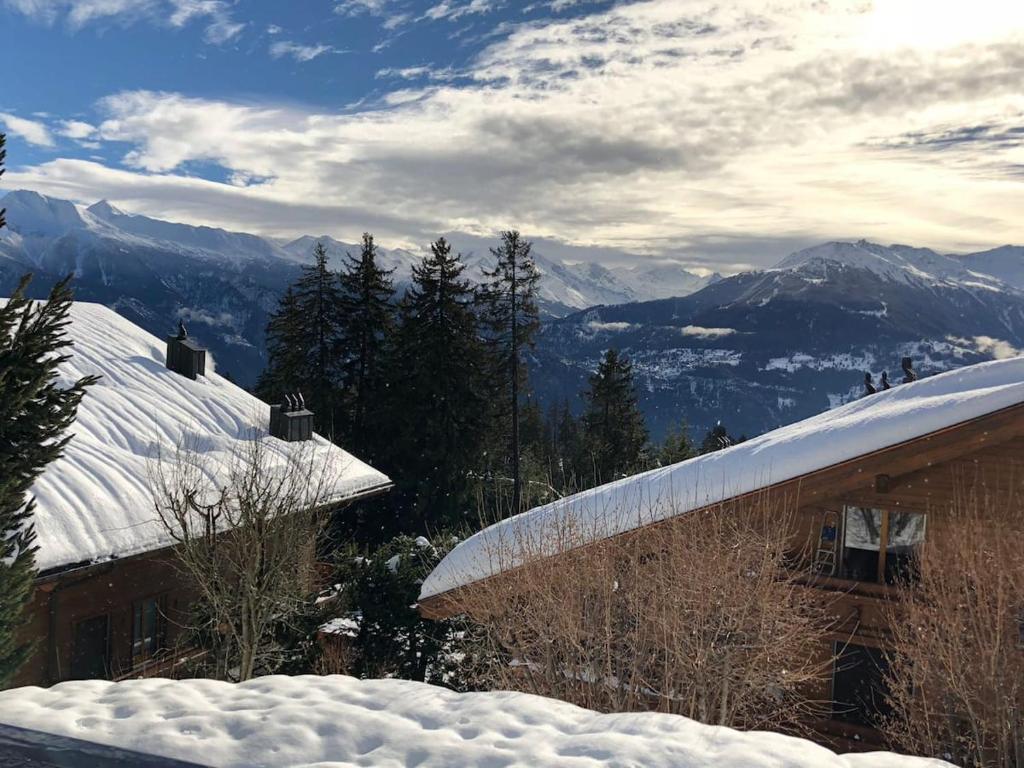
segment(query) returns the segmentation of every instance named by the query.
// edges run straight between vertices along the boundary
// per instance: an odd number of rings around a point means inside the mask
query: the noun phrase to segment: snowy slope
[[[158,450],[172,454],[182,438],[194,438],[203,454],[203,470],[213,477],[240,441],[265,432],[269,417],[268,406],[212,371],[193,381],[165,369],[165,341],[150,335],[105,306],[75,302],[67,332],[74,345],[71,359],[60,367],[60,380],[66,384],[86,375],[99,374],[103,378],[86,392],[71,430],[74,436],[63,457],[48,467],[31,489],[37,503],[34,517],[39,551],[35,559],[41,571],[69,564],[127,556],[169,544],[154,514],[148,476]],[[318,436],[312,444],[269,440],[270,451],[282,465],[288,455],[312,445],[312,460],[329,465],[333,499],[342,499],[390,482],[386,476]]]
[[[897,387],[773,431],[727,449],[610,483],[509,518],[481,531],[454,548],[429,576],[421,588],[421,599],[443,593],[521,564],[526,555],[551,554],[557,552],[555,532],[568,530],[575,538],[571,545],[578,546],[715,503],[876,451],[1020,403],[1024,403],[1024,356],[969,366]]]
[[[791,270],[811,265],[826,266],[830,263],[866,270],[892,281],[915,284],[931,284],[954,283],[1000,290],[1008,287],[991,276],[972,271],[961,259],[943,255],[929,249],[900,245],[885,246],[863,240],[854,243],[844,242],[832,242],[799,251],[785,258],[777,265],[776,269]]]
[[[766,732],[743,732],[705,725],[677,716],[657,713],[600,714],[546,698],[509,692],[459,694],[439,687],[401,680],[358,680],[350,677],[272,676],[237,684],[208,680],[139,680],[116,683],[101,681],[62,682],[48,689],[24,688],[0,692],[0,722],[219,768],[318,766],[324,768],[355,766],[441,768],[451,766],[596,768],[609,765],[662,768],[949,768],[941,761],[879,753],[840,756],[808,741]]]
[[[1019,290],[1024,290],[1024,246],[1017,246],[1008,245],[990,250],[967,255],[962,258],[963,263],[971,270],[991,276]]]

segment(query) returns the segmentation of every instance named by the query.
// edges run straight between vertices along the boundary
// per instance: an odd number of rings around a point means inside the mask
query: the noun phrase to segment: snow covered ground
[[[713,504],[877,451],[1024,402],[1024,356],[968,366],[880,392],[720,451],[609,483],[508,518],[473,535],[453,549],[425,580],[420,595],[421,601],[512,568],[533,557],[550,555]]]
[[[652,713],[603,715],[542,697],[507,692],[459,694],[434,686],[399,680],[358,680],[350,677],[274,676],[237,684],[205,680],[78,681],[62,683],[48,689],[24,688],[0,692],[0,722],[215,767],[372,766],[596,767],[615,766],[695,768],[940,768],[944,762],[882,753],[840,756],[808,741],[771,733],[738,731],[704,725],[676,716]]]

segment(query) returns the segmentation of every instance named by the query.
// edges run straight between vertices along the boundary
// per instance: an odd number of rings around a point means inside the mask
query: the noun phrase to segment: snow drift
[[[679,716],[653,713],[604,715],[538,696],[507,692],[460,694],[434,686],[399,680],[358,680],[350,677],[272,676],[237,684],[206,680],[173,681],[156,679],[112,683],[101,681],[64,682],[48,689],[24,688],[0,692],[0,722],[127,749],[222,768],[305,766],[473,766],[576,767],[620,766],[690,768],[937,768],[949,765],[940,761],[878,753],[840,756],[808,741],[767,732],[743,732],[704,725]]]

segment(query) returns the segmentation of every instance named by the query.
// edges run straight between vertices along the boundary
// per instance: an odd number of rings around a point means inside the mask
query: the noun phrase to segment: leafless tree
[[[827,703],[813,700],[832,667],[826,637],[832,626],[828,603],[804,585],[785,567],[793,515],[764,497],[744,506],[719,506],[581,546],[582,523],[568,515],[530,534],[531,541],[515,541],[519,566],[477,584],[459,599],[472,623],[477,642],[490,652],[478,653],[480,685],[530,691],[603,711],[661,710],[709,723],[749,728],[803,728],[805,722],[827,711]]]
[[[197,620],[192,630],[206,639],[213,676],[223,679],[247,680],[259,670],[273,670],[283,659],[274,635],[305,610],[314,587],[315,547],[325,521],[324,508],[332,485],[326,465],[316,461],[311,445],[292,444],[283,452],[278,443],[254,430],[226,455],[210,453],[198,438],[181,442],[171,456],[160,456],[151,465],[150,480],[157,518],[175,544],[176,563],[197,595]]]
[[[930,513],[929,537],[919,553],[917,575],[900,586],[900,599],[891,603],[890,614],[893,638],[888,685],[894,712],[885,727],[892,742],[907,752],[942,757],[962,766],[990,766],[994,768],[1024,768],[1024,548],[1021,543],[1024,527],[1019,489],[985,492],[986,485],[976,482],[964,485],[971,490],[958,494],[951,508]]]

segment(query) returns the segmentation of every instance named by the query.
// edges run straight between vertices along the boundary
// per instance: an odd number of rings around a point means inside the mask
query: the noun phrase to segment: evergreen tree
[[[403,498],[413,518],[403,530],[424,531],[460,522],[468,501],[469,472],[478,465],[487,425],[487,358],[474,308],[474,294],[469,282],[461,277],[464,267],[460,256],[452,254],[450,245],[442,238],[431,245],[431,255],[413,268],[412,285],[401,303],[399,324],[389,358],[389,411],[395,421],[389,431],[394,449],[391,462],[399,487],[399,496]]]
[[[46,303],[32,302],[24,296],[29,279],[26,275],[7,303],[0,307],[0,688],[6,687],[31,648],[18,642],[17,632],[23,621],[23,609],[30,598],[35,571],[35,537],[32,521],[34,501],[28,497],[29,488],[46,466],[60,456],[71,436],[61,436],[74,420],[78,405],[87,387],[96,381],[96,377],[84,377],[66,388],[58,385],[57,367],[70,357],[66,350],[71,346],[63,331],[69,323],[72,295],[66,278],[53,288]]]
[[[678,426],[671,427],[660,449],[658,458],[660,466],[666,466],[683,461],[697,455],[696,447],[689,435],[687,423],[683,420]]]
[[[382,388],[381,367],[386,341],[392,329],[394,310],[392,303],[394,291],[389,271],[377,265],[377,250],[372,234],[364,233],[360,256],[356,258],[349,254],[340,276],[342,294],[340,306],[343,354],[342,370],[345,394],[347,444],[359,454],[373,459],[377,453],[374,443],[379,441],[381,434],[380,425]]]
[[[705,454],[720,450],[731,446],[736,442],[728,433],[725,427],[719,422],[710,430],[706,434],[702,442],[700,453]]]
[[[338,419],[341,372],[339,364],[342,332],[340,309],[342,295],[337,276],[328,267],[326,249],[318,242],[313,250],[314,264],[303,266],[300,278],[285,295],[267,327],[268,365],[260,383],[259,393],[265,399],[278,403],[285,394],[300,391],[316,418],[318,431],[332,439],[340,437]]]
[[[307,334],[303,316],[293,287],[289,287],[279,302],[278,308],[271,316],[266,329],[268,364],[260,376],[256,388],[257,394],[266,401],[279,402],[284,394],[294,392],[308,372],[306,363],[310,338]]]
[[[6,155],[5,145],[6,139],[6,135],[0,132],[0,177],[2,177],[5,170],[4,166]],[[5,213],[6,213],[5,209],[0,208],[0,228],[6,227]]]
[[[594,480],[596,484],[608,482],[618,477],[637,471],[643,467],[648,436],[643,416],[638,405],[631,364],[614,349],[608,349],[595,374],[590,377],[589,388],[585,394],[586,410],[584,417],[584,439],[593,467]]]
[[[499,408],[500,420],[508,425],[509,460],[512,479],[512,512],[519,512],[522,507],[522,492],[520,472],[520,393],[525,383],[525,370],[522,359],[524,348],[531,346],[539,326],[539,317],[536,301],[536,294],[540,276],[531,255],[531,244],[514,231],[502,232],[500,247],[490,249],[496,261],[494,268],[484,272],[486,281],[481,292],[485,322],[494,351],[497,374],[494,379],[503,392],[502,399],[507,398],[507,408]]]

